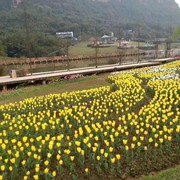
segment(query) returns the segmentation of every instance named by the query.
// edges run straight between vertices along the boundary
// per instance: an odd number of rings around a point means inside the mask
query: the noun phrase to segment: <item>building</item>
[[[23,1],[21,0],[12,0],[13,7],[15,8],[19,7],[17,6]]]
[[[124,49],[129,49],[133,48],[133,46],[131,42],[129,41],[120,41],[119,48]]]
[[[103,35],[101,38],[102,45],[103,44],[113,44],[118,40],[116,39],[118,38],[114,37],[114,33],[112,31],[110,36],[106,35]]]
[[[56,36],[60,38],[72,38],[73,40],[74,37],[73,32],[56,32]]]

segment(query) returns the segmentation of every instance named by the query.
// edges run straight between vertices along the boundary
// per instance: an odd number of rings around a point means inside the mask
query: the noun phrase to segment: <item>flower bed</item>
[[[178,163],[180,159],[179,155],[180,135],[180,81],[179,76],[173,76],[179,72],[180,60],[172,63],[158,67],[151,68],[144,68],[120,72],[109,76],[109,81],[114,85],[113,92],[111,87],[104,87],[87,90],[58,94],[49,94],[51,95],[27,99],[17,103],[4,105],[0,106],[0,179],[48,179],[59,178],[66,179],[71,178],[76,179],[109,177],[109,179],[120,178],[135,177],[151,171],[160,170]],[[154,95],[149,97],[147,89],[153,91]]]

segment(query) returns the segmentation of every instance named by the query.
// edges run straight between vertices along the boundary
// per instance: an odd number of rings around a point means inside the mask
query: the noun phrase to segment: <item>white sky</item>
[[[180,0],[175,0],[179,5],[180,8]]]

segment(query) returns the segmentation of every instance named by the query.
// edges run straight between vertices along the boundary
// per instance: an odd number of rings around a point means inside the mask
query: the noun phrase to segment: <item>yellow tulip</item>
[[[137,139],[134,135],[132,140],[134,141],[138,140]]]
[[[10,162],[13,164],[14,164],[16,160],[17,159],[13,158],[9,160],[11,161]]]
[[[123,140],[123,144],[126,145],[127,144],[127,140]]]
[[[39,176],[37,175],[35,175],[33,176],[34,180],[38,180],[39,178]]]
[[[111,158],[111,163],[114,164],[116,159],[115,158]]]
[[[160,138],[159,140],[161,144],[162,144],[164,140],[162,139],[164,138]]]
[[[108,157],[108,153],[104,153],[104,157],[107,158]]]
[[[134,149],[135,148],[135,144],[132,143],[131,145],[131,149]]]
[[[74,161],[75,156],[70,156],[70,160],[73,161]]]
[[[0,167],[1,171],[5,171],[5,165],[1,165]]]
[[[59,163],[61,166],[63,164],[63,160],[60,160]]]
[[[45,168],[44,171],[44,173],[48,173],[49,172],[49,168]]]
[[[114,149],[111,147],[109,148],[109,152],[113,152]]]
[[[81,142],[79,141],[75,141],[75,145],[78,146],[82,145],[81,144]]]
[[[9,166],[9,171],[12,171],[13,169],[13,167],[11,166]]]
[[[152,138],[149,138],[149,141],[150,143],[154,141],[153,140]]]
[[[56,171],[53,171],[52,174],[53,177],[57,176],[56,175]]]
[[[158,143],[155,143],[155,147],[158,147],[159,146]]]
[[[116,154],[116,157],[119,161],[121,159],[121,155],[120,154]]]
[[[24,180],[28,180],[28,176],[25,175],[23,178]]]
[[[89,169],[87,168],[85,168],[85,172],[88,173],[89,171]]]
[[[45,166],[48,166],[49,165],[49,161],[47,159],[44,163]]]
[[[129,147],[127,146],[125,146],[125,150],[128,151],[129,149]]]
[[[24,166],[26,164],[26,160],[24,160],[20,163]]]
[[[104,154],[104,149],[101,149],[100,152],[102,154]]]
[[[98,156],[95,158],[99,161],[100,160],[100,156]]]

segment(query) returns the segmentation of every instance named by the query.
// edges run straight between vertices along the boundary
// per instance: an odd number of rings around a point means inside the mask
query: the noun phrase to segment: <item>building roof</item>
[[[111,38],[111,36],[105,35],[104,35],[100,38],[104,39],[107,38]]]

